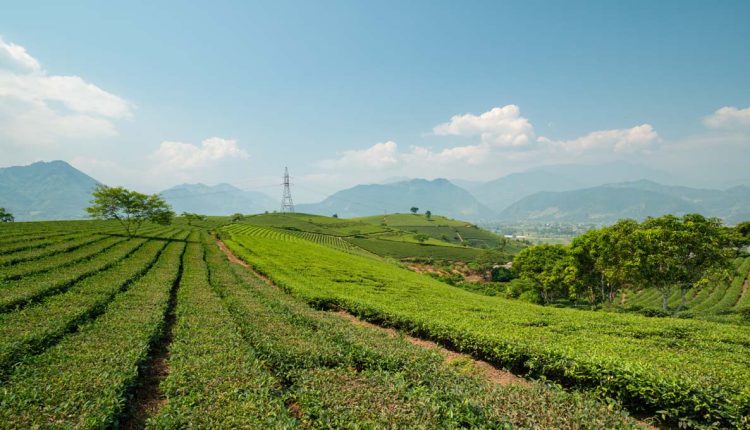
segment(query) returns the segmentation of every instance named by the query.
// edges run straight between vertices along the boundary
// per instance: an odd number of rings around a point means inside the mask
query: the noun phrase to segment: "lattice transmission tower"
[[[290,185],[290,181],[289,176],[288,169],[289,168],[285,167],[283,179],[283,192],[281,204],[281,213],[288,212],[294,213],[294,206],[291,194]]]

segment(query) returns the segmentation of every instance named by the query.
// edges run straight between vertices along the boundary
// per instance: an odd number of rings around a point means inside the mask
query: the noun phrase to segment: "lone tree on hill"
[[[427,219],[431,219],[431,216],[432,214],[430,210],[427,210],[425,213],[425,215]]]
[[[9,212],[7,212],[5,208],[0,207],[0,222],[13,222],[15,219],[13,215]]]
[[[410,209],[411,213],[416,214],[418,212],[419,208],[417,207],[411,207]]]
[[[191,226],[193,221],[202,221],[206,220],[206,216],[194,213],[184,212],[180,215],[186,218],[188,222],[188,225]]]
[[[91,218],[110,220],[117,220],[124,228],[128,236],[135,235],[139,227],[146,221],[164,225],[170,224],[175,214],[163,198],[158,195],[147,195],[126,189],[122,187],[110,187],[99,184],[92,194],[94,199],[86,210]]]
[[[231,221],[233,222],[237,222],[241,221],[244,217],[244,215],[240,213],[236,213],[231,216]],[[267,210],[266,213],[268,213]]]

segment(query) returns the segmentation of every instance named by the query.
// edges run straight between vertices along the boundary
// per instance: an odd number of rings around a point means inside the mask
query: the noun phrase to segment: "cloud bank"
[[[25,48],[0,38],[0,136],[6,144],[17,146],[45,146],[57,144],[67,140],[106,138],[118,135],[115,121],[132,117],[134,106],[129,102],[92,84],[77,76],[62,76],[49,74],[42,67],[39,61],[30,55]]]
[[[478,115],[469,113],[452,116],[449,121],[436,125],[432,130],[432,135],[442,138],[448,137],[475,140],[474,143],[450,146],[440,149],[423,146],[412,146],[404,150],[393,141],[378,143],[368,148],[343,151],[338,158],[321,161],[318,166],[329,169],[360,171],[367,169],[371,177],[377,171],[392,175],[420,176],[477,177],[497,176],[505,169],[515,167],[525,167],[551,160],[558,163],[576,161],[601,161],[615,157],[645,155],[654,150],[662,139],[650,124],[641,124],[629,128],[598,130],[571,140],[557,140],[537,135],[531,122],[521,115],[521,109],[516,105],[499,106]]]

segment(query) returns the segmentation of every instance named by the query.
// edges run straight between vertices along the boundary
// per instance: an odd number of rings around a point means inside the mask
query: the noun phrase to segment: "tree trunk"
[[[662,296],[662,307],[663,311],[667,312],[668,310],[668,296],[667,292],[661,289],[660,288],[660,292]]]
[[[675,309],[674,314],[675,314],[681,310],[686,306],[686,295],[688,288],[680,287],[681,293],[681,302],[679,306]]]

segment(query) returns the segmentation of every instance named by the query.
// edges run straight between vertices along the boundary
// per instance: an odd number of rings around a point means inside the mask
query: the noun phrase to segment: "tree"
[[[481,272],[482,276],[485,280],[498,281],[501,276],[500,266],[508,262],[508,260],[503,252],[499,249],[486,249],[481,252],[475,261],[476,269]]]
[[[244,215],[240,213],[236,213],[232,215],[231,216],[231,221],[233,222],[237,222],[241,221],[244,217]],[[266,212],[267,214],[267,211]]]
[[[117,220],[123,227],[129,236],[134,236],[142,223],[148,221],[164,225],[171,223],[174,213],[164,199],[158,195],[147,195],[126,189],[122,187],[110,187],[103,185],[98,185],[92,194],[94,199],[86,210],[91,217],[98,219]]]
[[[182,212],[181,216],[186,218],[188,222],[188,225],[192,225],[192,222],[197,221],[202,221],[206,220],[206,216],[194,213],[184,212]]]
[[[13,215],[9,212],[7,212],[5,208],[0,207],[0,222],[14,222],[15,219]]]
[[[632,234],[639,226],[635,220],[622,220],[611,226],[597,230],[591,230],[573,240],[570,251],[575,269],[577,281],[573,292],[577,295],[585,295],[587,299],[592,305],[598,302],[607,302],[612,303],[614,299],[623,288],[636,285],[635,281],[639,276],[638,262],[635,258],[634,242],[632,240]]]
[[[418,212],[419,208],[414,206],[410,208],[411,213],[416,214]]]
[[[338,214],[336,213],[335,213],[331,216],[334,218],[338,218]]]
[[[549,303],[558,298],[562,297],[567,293],[569,284],[574,277],[574,272],[571,259],[565,246],[559,245],[551,245],[543,244],[524,249],[515,256],[513,263],[513,268],[519,278],[532,281],[537,288],[537,292],[545,304]]]
[[[430,210],[427,210],[425,213],[425,215],[428,220],[432,218],[431,217],[432,214]]]
[[[423,243],[429,239],[430,238],[428,235],[424,234],[416,234],[413,236],[418,242]]]
[[[673,312],[677,312],[685,307],[687,290],[706,284],[712,278],[727,276],[732,250],[730,236],[718,218],[706,218],[698,214],[689,214],[680,218],[672,215],[646,219],[633,236],[636,241],[636,249],[640,272],[646,284],[656,287],[662,296],[662,310],[668,311],[668,299],[674,288],[679,288],[681,299],[680,304]]]
[[[740,248],[750,246],[750,221],[746,221],[739,224],[734,227],[734,231],[736,235],[736,239],[737,241],[736,245]]]

